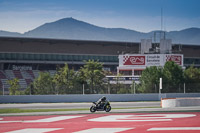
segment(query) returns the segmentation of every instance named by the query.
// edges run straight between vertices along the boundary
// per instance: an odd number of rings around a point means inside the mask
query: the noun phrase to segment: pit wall
[[[96,101],[103,96],[106,96],[109,101],[114,102],[122,102],[141,101],[160,101],[162,97],[163,98],[167,98],[192,97],[200,97],[200,93],[184,93],[186,94],[180,93],[168,93],[158,94],[153,93],[149,94],[94,94],[76,95],[20,95],[12,96],[8,95],[0,96],[0,103],[50,103],[69,102],[91,102]]]

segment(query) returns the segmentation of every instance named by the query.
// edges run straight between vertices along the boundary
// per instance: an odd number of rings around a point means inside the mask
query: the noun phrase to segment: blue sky
[[[110,28],[123,28],[135,30],[143,32],[148,32],[154,30],[161,30],[161,8],[163,8],[163,30],[169,31],[176,30],[181,30],[186,28],[195,27],[200,27],[200,0],[0,0],[0,30],[3,30],[23,33],[33,29],[43,24],[48,22],[52,22],[63,18],[70,17],[90,23],[98,26]]]

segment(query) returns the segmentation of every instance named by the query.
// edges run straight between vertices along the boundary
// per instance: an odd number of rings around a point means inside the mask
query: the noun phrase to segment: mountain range
[[[92,40],[107,41],[111,41],[140,42],[141,39],[147,39],[154,38],[154,35],[155,31],[147,32],[149,33],[140,32],[133,30],[121,28],[108,28],[96,26],[73,18],[64,18],[50,23],[46,23],[34,29],[29,31],[22,34],[16,32],[0,31],[0,36],[15,37],[22,37],[41,38],[45,38],[62,39],[83,40]],[[166,38],[171,39],[172,39],[172,43],[198,45],[200,44],[200,28],[189,28],[178,31],[174,31],[166,32]]]

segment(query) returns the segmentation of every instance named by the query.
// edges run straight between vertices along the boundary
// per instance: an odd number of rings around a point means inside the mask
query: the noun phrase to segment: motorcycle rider
[[[93,104],[90,108],[90,112],[93,112],[91,113],[98,111],[103,111],[110,112],[111,108],[110,102],[106,100],[106,97],[104,96],[97,101],[98,102],[93,102]]]
[[[105,107],[103,106],[109,101],[107,101],[105,96],[104,96],[97,101],[97,106],[101,108]]]

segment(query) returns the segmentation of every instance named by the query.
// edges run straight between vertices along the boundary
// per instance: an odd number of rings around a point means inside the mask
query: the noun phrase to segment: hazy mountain
[[[144,39],[153,38],[154,31],[148,33],[144,33],[132,30],[120,28],[108,28],[100,27],[81,21],[71,18],[66,18],[53,22],[44,24],[34,29],[23,34],[8,32],[4,31],[0,31],[0,36],[9,36],[26,37],[47,38],[51,38],[66,39],[87,40],[96,40],[115,41],[121,41],[136,42],[140,42],[141,39]],[[167,38],[172,39],[173,44],[174,43],[189,44],[200,44],[200,28],[188,28],[190,29],[186,29],[179,31],[175,31],[167,32],[166,34]]]
[[[25,33],[24,35],[27,37],[44,37],[53,38],[72,39],[91,40],[100,40],[119,41],[134,41],[138,38],[143,35],[142,33],[131,30],[119,28],[106,28],[100,27],[86,23],[82,21],[76,20],[72,18],[66,18],[51,23],[47,23],[31,31]]]
[[[21,37],[22,35],[22,34],[15,32],[1,31],[0,29],[0,36],[6,36],[17,37]]]

